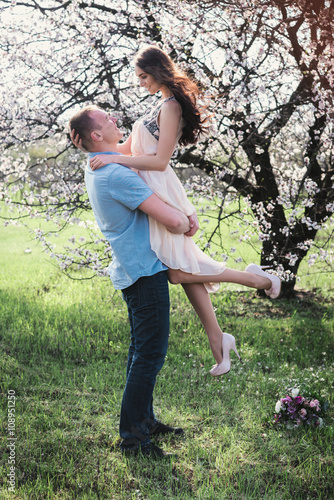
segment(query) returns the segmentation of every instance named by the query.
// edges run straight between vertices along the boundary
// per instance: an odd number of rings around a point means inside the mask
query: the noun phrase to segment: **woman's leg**
[[[205,283],[212,283],[231,282],[258,289],[263,289],[267,290],[271,288],[272,282],[268,278],[245,271],[234,270],[226,267],[223,272],[217,275],[195,275],[178,270],[169,269],[168,274],[169,279],[172,284],[185,284],[198,283],[196,284]]]
[[[186,293],[188,298],[197,314],[207,334],[212,352],[215,359],[218,364],[221,363],[223,358],[222,353],[222,331],[218,324],[215,312],[208,292],[202,283],[183,283],[182,285]]]

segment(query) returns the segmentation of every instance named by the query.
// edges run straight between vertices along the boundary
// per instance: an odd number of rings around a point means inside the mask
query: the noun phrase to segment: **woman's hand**
[[[71,132],[70,136],[73,143],[76,147],[85,153],[88,153],[88,151],[84,149],[82,145],[82,141],[79,136],[79,134],[76,134],[75,130],[73,129]]]
[[[121,165],[122,161],[123,155],[113,155],[99,154],[90,159],[90,167],[93,171],[106,165],[112,163],[120,163]]]
[[[108,163],[110,163],[110,155],[101,155],[103,154],[95,156],[94,157],[90,159],[90,167],[93,171],[100,168],[104,166]]]

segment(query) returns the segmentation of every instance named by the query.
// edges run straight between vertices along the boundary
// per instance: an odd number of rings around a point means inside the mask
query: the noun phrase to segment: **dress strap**
[[[176,100],[175,97],[176,96],[171,96],[169,97],[165,99],[164,99],[163,103],[168,102],[168,101],[173,99]]]

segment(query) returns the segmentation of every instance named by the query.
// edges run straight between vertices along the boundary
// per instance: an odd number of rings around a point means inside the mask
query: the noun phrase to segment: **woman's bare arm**
[[[164,171],[168,165],[175,148],[178,129],[182,114],[181,106],[174,100],[170,100],[163,105],[159,117],[159,138],[157,152],[155,155],[126,156],[128,157],[113,155],[113,162],[122,164],[128,167],[140,170],[153,170]],[[91,159],[90,164],[92,171],[110,162],[110,158],[103,158],[104,155],[98,155]]]

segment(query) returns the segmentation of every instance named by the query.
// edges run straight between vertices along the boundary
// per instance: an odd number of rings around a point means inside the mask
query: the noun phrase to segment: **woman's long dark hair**
[[[200,92],[197,84],[178,68],[172,60],[162,50],[155,46],[149,46],[138,53],[135,59],[135,65],[148,74],[153,76],[158,82],[167,86],[181,106],[182,110],[182,115],[185,121],[185,125],[179,143],[183,145],[193,144],[197,142],[198,136],[206,130],[205,124],[207,118],[204,114],[204,109],[201,109],[197,102]]]

